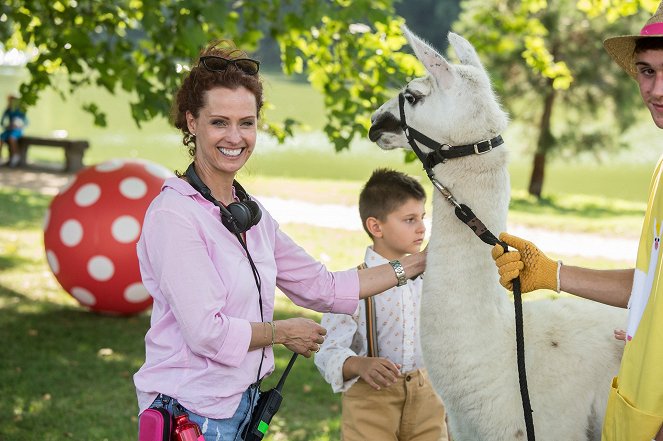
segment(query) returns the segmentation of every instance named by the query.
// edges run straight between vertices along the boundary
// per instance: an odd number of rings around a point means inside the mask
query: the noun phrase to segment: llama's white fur
[[[447,407],[450,428],[455,441],[501,441],[526,439],[524,419],[517,372],[513,303],[499,283],[495,265],[490,255],[491,249],[455,216],[452,206],[435,189],[432,225],[421,313],[421,335],[425,361],[434,385]],[[625,311],[578,298],[525,301],[523,307],[527,376],[537,441],[574,441],[599,440],[611,379],[617,373],[624,343],[614,339],[612,329],[625,326]],[[463,145],[489,139],[503,132],[508,122],[492,90],[489,79],[472,45],[457,34],[449,33],[449,41],[461,63],[453,65],[404,26],[404,32],[417,57],[428,71],[428,75],[410,82],[403,91],[416,99],[415,105],[405,103],[407,124],[439,142],[454,145]],[[495,235],[505,230],[510,193],[506,146],[502,145],[483,155],[474,155],[451,160],[434,168],[436,178],[475,213]],[[370,137],[386,150],[408,145],[399,125],[398,100],[394,98],[380,107],[373,116]],[[425,153],[430,149],[420,144]]]

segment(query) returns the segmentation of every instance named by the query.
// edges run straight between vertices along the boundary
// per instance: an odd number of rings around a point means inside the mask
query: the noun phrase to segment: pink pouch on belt
[[[171,437],[172,420],[169,412],[163,408],[150,408],[141,413],[139,417],[139,441],[170,441]]]

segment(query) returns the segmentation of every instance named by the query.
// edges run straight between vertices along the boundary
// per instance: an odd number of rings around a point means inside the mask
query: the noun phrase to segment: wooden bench
[[[85,150],[89,148],[89,141],[81,140],[75,140],[63,138],[46,138],[27,136],[22,136],[19,141],[19,148],[21,157],[19,165],[26,166],[27,153],[28,147],[32,145],[55,147],[63,148],[65,153],[65,164],[64,171],[69,172],[75,172],[83,168],[83,158]]]

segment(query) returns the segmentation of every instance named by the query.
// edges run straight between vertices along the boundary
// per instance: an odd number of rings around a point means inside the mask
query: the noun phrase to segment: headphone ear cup
[[[227,230],[234,234],[241,234],[243,231],[239,226],[234,216],[229,216],[225,214],[221,214],[221,221]]]
[[[248,206],[250,213],[251,211],[251,224],[249,225],[253,226],[258,224],[261,218],[262,214],[261,210],[259,206],[256,202],[252,200],[250,200],[243,202]]]
[[[261,217],[261,212],[257,204],[253,201],[246,201],[244,202],[236,202],[229,204],[226,208],[231,213],[232,219],[228,222],[234,224],[232,228],[228,228],[233,231],[242,233],[248,231],[253,226],[257,224]]]

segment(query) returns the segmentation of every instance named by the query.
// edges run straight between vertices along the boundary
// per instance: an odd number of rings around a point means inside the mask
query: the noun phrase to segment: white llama
[[[526,433],[516,363],[514,305],[498,282],[497,270],[490,254],[491,249],[455,216],[453,207],[434,189],[432,225],[422,307],[421,335],[425,361],[436,389],[446,404],[450,429],[455,441],[491,441],[526,440]],[[523,305],[526,367],[536,441],[576,441],[599,440],[606,402],[612,378],[618,370],[624,343],[613,339],[613,329],[625,327],[626,311],[575,298],[525,301]],[[414,79],[402,91],[405,98],[404,110],[408,125],[439,143],[458,146],[491,139],[503,132],[507,125],[507,116],[500,108],[487,75],[471,43],[453,33],[449,33],[449,40],[461,64],[452,64],[403,26],[404,32],[416,55],[429,73],[426,77]],[[461,203],[466,204],[495,236],[505,230],[510,193],[506,148],[501,145],[484,154],[451,159],[433,168],[436,177]],[[394,98],[381,106],[373,116],[369,138],[385,150],[408,146],[401,127],[398,99]],[[432,150],[419,144],[424,153]]]

